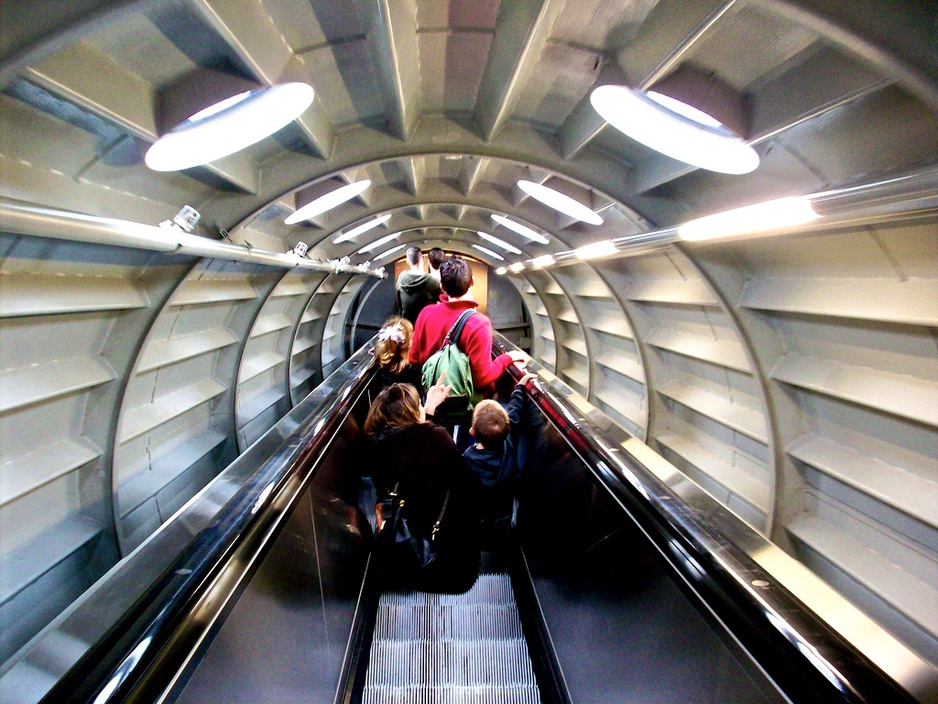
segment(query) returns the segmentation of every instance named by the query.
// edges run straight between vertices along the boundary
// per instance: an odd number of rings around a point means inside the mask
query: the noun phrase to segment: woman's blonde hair
[[[420,398],[415,387],[410,384],[394,383],[382,390],[375,399],[370,408],[365,421],[364,430],[369,436],[385,428],[404,427],[422,422]]]
[[[381,367],[392,374],[397,375],[409,366],[408,358],[413,334],[413,326],[407,319],[397,316],[387,319],[378,334],[378,339],[375,349],[375,355]]]

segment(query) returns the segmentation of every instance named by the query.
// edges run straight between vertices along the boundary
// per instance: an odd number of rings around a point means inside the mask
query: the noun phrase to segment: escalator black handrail
[[[686,502],[630,452],[608,430],[601,428],[569,399],[578,397],[559,380],[528,385],[531,399],[599,481],[642,530],[666,562],[727,628],[792,701],[859,703],[913,702],[917,699],[787,589],[725,533],[712,529],[713,522],[735,534],[746,533],[745,543],[768,542],[714,500],[709,502],[705,513]],[[496,333],[493,355],[516,347]],[[539,365],[532,361],[527,370],[538,371]],[[509,371],[516,379],[521,373],[513,366]]]
[[[311,478],[334,437],[377,370],[368,344],[364,346],[228,467],[145,542],[104,576],[57,620],[48,636],[48,652],[42,653],[42,640],[25,656],[39,662],[62,657],[55,644],[64,637],[90,644],[43,696],[42,702],[91,702],[98,704],[156,700],[168,690],[238,586],[252,570],[254,560],[285,520]]]

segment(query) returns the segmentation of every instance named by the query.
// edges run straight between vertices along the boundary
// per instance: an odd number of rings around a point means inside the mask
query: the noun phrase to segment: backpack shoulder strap
[[[448,344],[458,344],[459,337],[466,322],[475,312],[474,310],[470,309],[463,312],[456,321],[448,332],[443,341],[444,348]]]

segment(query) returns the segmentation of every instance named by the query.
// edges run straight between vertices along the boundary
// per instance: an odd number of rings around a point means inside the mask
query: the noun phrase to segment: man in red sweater
[[[420,367],[433,354],[441,348],[444,337],[464,310],[477,308],[478,303],[472,299],[470,291],[473,279],[468,263],[460,257],[452,256],[445,259],[440,267],[443,295],[440,302],[426,307],[421,311],[416,322],[409,357],[410,364]],[[527,356],[517,350],[501,354],[493,360],[491,355],[493,335],[493,329],[490,319],[483,313],[477,312],[467,319],[458,343],[459,348],[469,356],[474,386],[478,391],[488,387],[514,362],[524,362]]]

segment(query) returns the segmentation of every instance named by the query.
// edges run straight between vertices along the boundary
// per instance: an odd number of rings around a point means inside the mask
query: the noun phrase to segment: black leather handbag
[[[406,499],[399,493],[399,482],[386,498],[379,502],[378,513],[385,520],[378,537],[385,574],[397,581],[419,581],[420,576],[431,567],[436,560],[440,546],[439,533],[451,492],[447,490],[441,510],[428,539],[414,534],[408,522]]]

